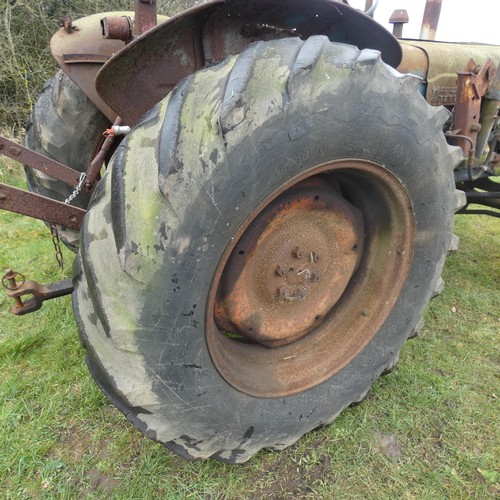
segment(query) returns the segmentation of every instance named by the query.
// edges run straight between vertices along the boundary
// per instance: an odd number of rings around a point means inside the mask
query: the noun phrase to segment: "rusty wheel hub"
[[[414,234],[413,210],[405,189],[395,176],[382,166],[365,160],[339,160],[313,167],[279,187],[256,208],[235,234],[223,255],[213,278],[207,305],[206,327],[208,347],[215,366],[228,383],[242,392],[259,397],[279,397],[298,393],[317,385],[342,369],[373,339],[391,312],[405,282],[413,254]]]
[[[243,235],[228,260],[220,281],[215,311],[215,319],[219,329],[235,333],[270,347],[287,344],[304,336],[318,325],[342,295],[358,263],[358,257],[362,254],[363,228],[361,213],[342,197],[337,184],[326,176],[317,176],[300,182],[280,195],[261,211]]]

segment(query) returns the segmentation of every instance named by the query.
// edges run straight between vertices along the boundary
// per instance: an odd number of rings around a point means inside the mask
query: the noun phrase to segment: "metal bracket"
[[[0,183],[0,209],[7,210],[48,222],[60,225],[69,228],[79,230],[82,224],[86,211],[80,208],[70,205],[30,192]]]
[[[453,135],[459,136],[456,143],[463,149],[465,157],[473,157],[475,154],[478,133],[481,129],[480,119],[481,113],[481,102],[495,76],[496,70],[494,64],[490,58],[482,67],[478,66],[472,58],[462,72],[457,73],[457,93],[454,117],[453,130]]]
[[[11,270],[7,270],[2,279],[2,283],[6,290],[7,295],[14,299],[15,303],[11,310],[14,315],[24,315],[35,311],[41,308],[44,301],[73,293],[73,287],[72,280],[68,279],[53,283],[47,284],[40,284],[31,280],[25,280],[24,276]],[[31,298],[23,302],[21,298],[26,295],[31,295]],[[15,281],[18,277],[22,278],[20,282]]]

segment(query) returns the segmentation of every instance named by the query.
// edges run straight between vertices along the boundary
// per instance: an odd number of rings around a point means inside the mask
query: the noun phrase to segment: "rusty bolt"
[[[312,282],[318,282],[320,278],[319,274],[312,272],[309,276],[309,280]]]
[[[292,254],[292,256],[298,259],[302,258],[304,256],[304,252],[302,250],[299,246],[297,246],[293,249]]]
[[[72,23],[72,19],[68,16],[64,17],[58,21],[58,25],[62,28],[64,28],[68,34],[74,33],[72,32],[77,30],[78,29],[74,27]]]
[[[7,269],[2,279],[3,284],[6,289],[15,290],[19,287],[18,286],[15,279],[18,273],[15,272],[11,269]]]
[[[285,285],[281,285],[278,290],[278,298],[281,300],[286,300],[290,302],[300,301],[306,297],[307,293],[307,288],[303,286],[299,286],[292,289]]]
[[[13,147],[9,148],[9,153],[13,155],[13,156],[17,156],[21,154],[21,149],[20,149],[16,147]]]
[[[407,11],[403,9],[399,9],[394,11],[389,20],[389,23],[393,24],[393,35],[398,38],[401,38],[403,33],[403,25],[409,22],[409,17]]]
[[[16,277],[18,273],[15,272],[11,269],[7,269],[2,279],[2,283],[4,287],[8,290],[15,290],[20,287],[16,282]],[[22,308],[24,305],[20,297],[14,297],[15,305],[16,308]]]
[[[293,292],[292,299],[294,301],[296,301],[301,300],[305,298],[307,293],[307,288],[303,286],[298,286],[300,287],[295,288]]]
[[[5,271],[4,278],[10,282],[12,281],[10,280],[14,280],[14,285],[15,283],[15,274],[12,269],[6,269]]]
[[[281,285],[278,289],[277,291],[278,297],[281,300],[285,299],[290,297],[290,292],[289,288],[285,285]]]
[[[281,264],[278,264],[275,270],[275,273],[279,276],[284,276],[287,274],[289,267]]]
[[[471,132],[479,132],[481,129],[481,124],[479,123],[472,123],[470,127]]]

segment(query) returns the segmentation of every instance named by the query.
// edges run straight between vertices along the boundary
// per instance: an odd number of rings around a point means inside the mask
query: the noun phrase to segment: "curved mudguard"
[[[181,79],[206,66],[214,64],[231,55],[239,53],[252,42],[292,36],[308,37],[312,35],[327,35],[331,41],[347,43],[362,48],[372,48],[380,51],[385,62],[394,67],[398,66],[402,55],[400,44],[389,32],[363,13],[335,0],[231,0],[213,0],[181,13],[149,31],[126,46],[103,66],[97,77],[96,83],[97,91],[103,100],[129,125],[136,123],[145,112],[166,96]]]
[[[53,35],[50,44],[51,51],[56,61],[61,68],[80,88],[106,117],[112,122],[116,117],[116,112],[112,110],[110,106],[106,104],[98,94],[95,85],[96,76],[103,64],[107,62],[113,55],[125,47],[125,42],[118,40],[105,39],[102,34],[101,21],[104,17],[126,16],[134,20],[134,12],[128,11],[113,12],[104,12],[79,19],[71,23],[71,27],[62,28]],[[168,20],[167,16],[158,16],[158,23]]]

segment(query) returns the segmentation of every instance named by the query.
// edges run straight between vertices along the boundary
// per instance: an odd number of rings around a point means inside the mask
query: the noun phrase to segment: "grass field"
[[[263,451],[243,466],[230,466],[211,461],[187,463],[135,431],[99,391],[87,371],[68,297],[48,302],[39,312],[20,318],[9,314],[11,303],[0,291],[0,498],[12,498],[234,498],[491,498],[500,496],[499,367],[500,358],[496,342],[500,324],[500,264],[499,260],[500,224],[497,218],[458,216],[455,231],[461,238],[460,250],[448,259],[444,275],[448,287],[440,298],[432,302],[426,314],[426,325],[418,338],[405,345],[397,371],[378,380],[366,401],[343,412],[332,425],[307,435],[285,452]],[[70,277],[72,254],[65,250],[66,269],[63,273],[57,267],[49,233],[43,223],[0,211],[0,269],[10,267],[41,283]],[[22,183],[22,176],[11,163],[0,163],[0,182]]]

